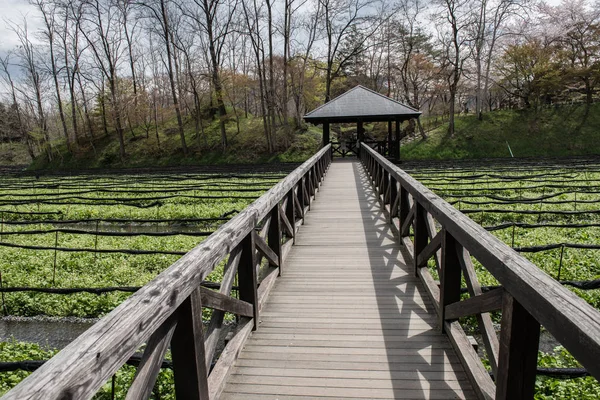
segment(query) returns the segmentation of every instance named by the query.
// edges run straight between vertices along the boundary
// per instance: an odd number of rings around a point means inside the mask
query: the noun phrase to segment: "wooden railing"
[[[533,398],[536,376],[540,325],[549,331],[596,379],[600,378],[600,313],[576,295],[565,288],[530,262],[403,171],[367,146],[361,146],[360,157],[371,178],[380,203],[386,213],[393,230],[405,247],[405,253],[430,295],[438,315],[440,328],[447,334],[458,354],[480,398],[513,399]],[[457,319],[468,316],[476,316],[492,372],[491,377],[465,334]],[[500,288],[482,294],[472,259],[473,257],[501,283]],[[498,341],[489,312],[502,310],[500,337]],[[437,283],[427,266],[432,257],[440,279]],[[461,288],[463,277],[470,297],[461,301]]]
[[[219,396],[231,367],[251,331],[257,327],[260,310],[277,276],[281,274],[284,261],[303,219],[331,161],[331,146],[326,146],[275,186],[111,312],[5,395],[3,399],[86,399],[92,397],[121,366],[144,345],[143,355],[132,384],[127,393],[127,399],[146,399],[150,396],[167,350],[171,348],[176,397],[184,399],[213,399]],[[211,368],[222,329],[225,311],[240,316],[236,332]],[[227,258],[219,291],[213,291],[201,286],[201,282],[215,267]],[[203,330],[202,307],[214,309],[207,329]],[[237,274],[239,299],[231,297],[231,291]],[[264,258],[269,265],[259,272]]]

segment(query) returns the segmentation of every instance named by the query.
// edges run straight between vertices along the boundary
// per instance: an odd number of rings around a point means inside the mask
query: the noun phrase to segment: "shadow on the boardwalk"
[[[368,251],[384,343],[392,382],[394,398],[421,398],[428,399],[471,398],[475,397],[466,375],[448,339],[440,332],[435,311],[420,281],[415,277],[412,265],[406,266],[404,251],[390,229],[372,187],[370,180],[361,164],[355,163],[354,170],[358,197],[362,204],[361,211],[365,236],[369,242]]]

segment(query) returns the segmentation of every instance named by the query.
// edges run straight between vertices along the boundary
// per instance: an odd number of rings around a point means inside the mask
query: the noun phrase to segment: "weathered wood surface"
[[[221,399],[306,398],[471,398],[475,396],[458,358],[446,336],[441,334],[431,302],[414,273],[414,267],[404,263],[399,247],[387,225],[362,166],[356,162],[335,162],[330,168],[323,184],[288,255],[283,275],[276,280],[269,297],[260,314],[260,326],[247,341],[221,395]]]

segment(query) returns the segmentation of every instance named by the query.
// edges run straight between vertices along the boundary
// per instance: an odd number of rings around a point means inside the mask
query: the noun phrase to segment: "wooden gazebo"
[[[418,117],[422,114],[417,110],[374,91],[359,85],[305,115],[304,120],[313,124],[323,124],[323,145],[330,143],[330,123],[357,123],[357,140],[362,143],[365,141],[363,123],[368,122],[388,122],[388,135],[387,146],[379,151],[383,153],[387,151],[387,156],[398,160],[400,155],[400,124],[404,121]],[[393,133],[392,124],[395,120],[395,136]]]

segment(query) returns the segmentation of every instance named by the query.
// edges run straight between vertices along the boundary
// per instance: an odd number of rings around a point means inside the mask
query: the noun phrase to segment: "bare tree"
[[[337,77],[351,59],[361,53],[364,48],[364,42],[385,22],[383,18],[376,19],[374,18],[378,2],[374,0],[318,0],[321,6],[322,12],[321,18],[324,24],[325,38],[327,51],[326,62],[325,103],[331,99],[331,83]],[[360,26],[362,41],[354,42],[352,47],[348,49],[342,57],[338,57],[340,48],[348,34]]]
[[[215,95],[220,118],[221,144],[222,148],[226,149],[228,144],[225,124],[225,120],[227,113],[224,102],[223,87],[220,75],[221,59],[223,48],[226,42],[227,35],[231,33],[232,24],[238,4],[238,0],[192,0],[196,7],[187,7],[185,12],[187,16],[191,18],[200,32],[206,36],[205,42],[208,48],[209,60],[212,83]]]
[[[101,73],[108,82],[111,99],[111,106],[116,126],[117,135],[119,140],[120,156],[123,160],[126,156],[122,121],[122,115],[121,104],[119,100],[118,73],[122,52],[122,32],[119,25],[119,10],[114,4],[101,2],[100,0],[87,0],[84,15],[85,26],[80,26],[80,31],[86,39]],[[106,122],[104,125],[106,130]]]
[[[4,58],[0,58],[0,66],[2,75],[10,90],[10,94],[13,106],[15,110],[17,120],[21,136],[26,142],[28,152],[32,160],[35,158],[35,154],[31,137],[30,136],[25,127],[25,123],[17,97],[17,91],[15,87],[15,84],[10,71],[10,61],[11,53],[8,53]]]
[[[470,54],[467,50],[470,38],[467,34],[469,25],[472,23],[468,5],[472,4],[467,0],[441,0],[440,5],[444,15],[438,21],[438,37],[441,47],[441,66],[446,72],[446,78],[448,86],[449,98],[449,116],[448,133],[451,137],[455,132],[455,109],[458,87],[460,80],[463,75],[465,62],[469,58]]]
[[[175,76],[175,72],[173,64],[174,60],[172,45],[172,34],[171,27],[172,23],[167,6],[166,0],[158,0],[158,4],[152,4],[147,2],[139,3],[149,11],[154,21],[159,22],[161,36],[166,52],[166,61],[167,71],[169,78],[171,92],[173,104],[175,109],[182,148],[184,155],[187,155],[188,152],[178,96],[178,91]]]
[[[22,25],[10,24],[10,27],[17,37],[20,43],[20,45],[16,54],[19,59],[19,65],[23,71],[25,76],[23,83],[29,89],[30,93],[22,92],[26,97],[33,112],[36,116],[37,125],[42,137],[40,139],[45,152],[49,161],[53,161],[53,153],[50,139],[46,113],[44,109],[44,102],[42,96],[42,90],[43,79],[39,67],[39,59],[35,48],[29,37],[27,22],[24,17]]]
[[[55,40],[56,28],[55,17],[57,13],[57,5],[40,0],[32,0],[32,4],[41,12],[44,23],[44,28],[43,35],[47,41],[49,50],[50,66],[50,70],[54,83],[58,109],[64,136],[66,141],[67,149],[71,152],[71,142],[68,131],[63,106],[59,81],[59,70],[56,62],[55,47]]]

